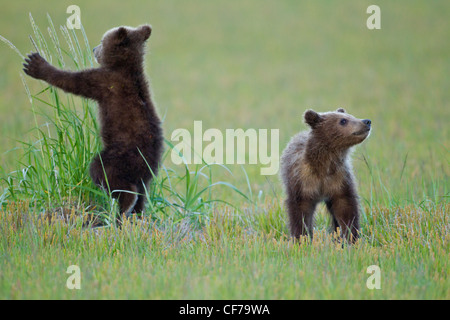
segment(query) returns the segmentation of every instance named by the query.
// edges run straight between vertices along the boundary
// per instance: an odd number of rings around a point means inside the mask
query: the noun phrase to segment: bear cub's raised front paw
[[[48,62],[43,58],[41,57],[39,53],[30,53],[32,54],[28,54],[24,64],[22,65],[24,66],[23,71],[28,75],[34,78],[39,79],[44,79],[45,73],[46,68],[49,66]]]

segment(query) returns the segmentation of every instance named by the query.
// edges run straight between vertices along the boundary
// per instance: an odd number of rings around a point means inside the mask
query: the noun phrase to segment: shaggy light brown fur
[[[316,205],[324,200],[332,217],[334,231],[340,226],[343,237],[348,238],[353,242],[358,238],[359,230],[359,208],[358,197],[349,156],[351,147],[362,142],[370,135],[371,121],[357,119],[351,115],[346,113],[344,109],[339,109],[335,112],[319,113],[309,110],[304,114],[305,122],[311,127],[310,131],[299,133],[293,137],[282,154],[281,161],[281,176],[287,197],[286,205],[289,216],[290,231],[293,237],[297,238],[309,234],[312,238],[313,224],[313,217]]]

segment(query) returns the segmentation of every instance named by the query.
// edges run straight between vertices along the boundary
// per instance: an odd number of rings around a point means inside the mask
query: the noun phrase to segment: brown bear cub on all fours
[[[120,214],[127,216],[132,213],[143,213],[146,198],[145,193],[146,186],[157,173],[163,150],[163,135],[160,121],[150,94],[149,86],[145,77],[143,64],[145,51],[145,44],[151,33],[151,26],[144,25],[137,28],[125,27],[118,27],[110,30],[104,34],[100,45],[94,48],[94,55],[100,67],[76,72],[59,70],[51,65],[37,53],[29,54],[24,64],[24,72],[31,77],[42,80],[67,92],[97,101],[99,109],[99,116],[103,149],[92,161],[90,167],[91,178],[99,186],[109,191],[120,190],[129,192],[113,192],[113,197],[118,198]]]
[[[324,201],[332,218],[332,226],[334,230],[340,229],[342,237],[353,243],[359,238],[359,220],[360,210],[356,184],[350,161],[350,152],[352,147],[362,142],[369,136],[371,129],[371,121],[367,119],[357,119],[341,108],[334,112],[318,113],[312,110],[306,111],[304,115],[305,123],[310,126],[310,131],[301,132],[294,136],[288,144],[281,157],[281,178],[284,185],[287,198],[285,203],[288,212],[291,235],[297,239],[308,234],[312,239],[313,229],[313,219],[315,208],[319,202]]]

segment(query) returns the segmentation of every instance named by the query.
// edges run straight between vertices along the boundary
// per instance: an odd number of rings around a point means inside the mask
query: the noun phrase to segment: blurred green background
[[[50,14],[56,27],[65,23],[69,15],[66,10],[69,5],[76,4],[81,8],[81,19],[92,47],[98,44],[105,31],[119,25],[136,26],[145,23],[152,23],[153,29],[146,58],[146,68],[160,115],[165,116],[164,129],[167,139],[176,128],[193,129],[193,120],[203,120],[203,128],[234,129],[280,129],[280,154],[292,135],[306,128],[302,121],[302,113],[310,107],[318,111],[327,111],[342,107],[359,118],[370,118],[374,124],[371,138],[355,151],[354,160],[362,196],[381,201],[385,193],[407,199],[445,196],[448,190],[450,137],[449,132],[450,108],[450,1],[375,1],[381,9],[381,30],[368,30],[366,9],[374,1],[350,1],[246,0],[242,1],[170,0],[147,1],[1,1],[0,34],[11,41],[24,54],[33,50],[28,36],[32,33],[28,13],[32,14],[42,31],[48,26],[46,14]],[[20,78],[22,59],[5,44],[0,43],[0,156],[2,171],[15,170],[20,151],[7,152],[18,146],[17,140],[26,140],[27,131],[34,126],[33,114]],[[253,191],[281,195],[278,176],[260,176],[258,166],[246,165]],[[230,166],[234,174],[223,179],[245,189],[245,177],[238,165]],[[33,93],[44,87],[38,81],[25,78]]]

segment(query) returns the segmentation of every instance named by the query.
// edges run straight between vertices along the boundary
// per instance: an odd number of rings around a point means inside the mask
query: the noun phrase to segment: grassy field
[[[450,204],[449,200],[450,44],[450,4],[446,1],[376,1],[382,12],[382,30],[370,31],[366,26],[368,1],[210,1],[200,0],[160,2],[79,1],[81,19],[91,47],[96,46],[105,31],[114,26],[152,23],[153,30],[145,63],[167,140],[178,127],[193,131],[194,119],[203,121],[203,129],[280,129],[280,153],[293,134],[306,128],[300,117],[308,107],[323,112],[343,107],[357,117],[371,119],[374,127],[370,139],[354,151],[353,162],[362,201],[362,240],[354,246],[340,246],[327,231],[328,218],[323,207],[318,210],[314,243],[297,245],[289,240],[283,203],[284,196],[278,176],[260,176],[260,165],[197,168],[174,165],[167,156],[164,166],[168,169],[153,186],[147,219],[125,225],[121,230],[111,226],[98,229],[84,227],[86,218],[93,214],[105,221],[115,206],[90,183],[86,169],[91,154],[99,146],[95,138],[95,104],[49,89],[38,95],[47,85],[30,78],[24,78],[34,101],[31,105],[21,78],[21,57],[0,41],[0,117],[1,121],[0,152],[0,298],[101,299],[116,298],[187,299],[450,299]],[[59,25],[65,25],[67,2],[44,2],[15,1],[2,4],[0,35],[12,42],[23,55],[34,50],[27,35],[35,35],[27,14],[31,13],[49,45],[52,41],[47,31],[49,14],[63,43]],[[66,288],[67,267],[78,264],[82,273],[81,291]],[[370,265],[381,267],[381,290],[369,290],[366,285]],[[48,138],[58,132],[79,138],[71,148],[65,139]],[[61,160],[57,151],[63,144],[65,155],[74,154],[72,162]],[[82,34],[77,31],[83,57],[88,57]],[[48,216],[63,211],[65,219]],[[78,114],[87,122],[80,122],[71,115]],[[54,101],[65,105],[62,114]],[[75,68],[67,57],[67,68]],[[215,199],[231,203],[210,202]]]

